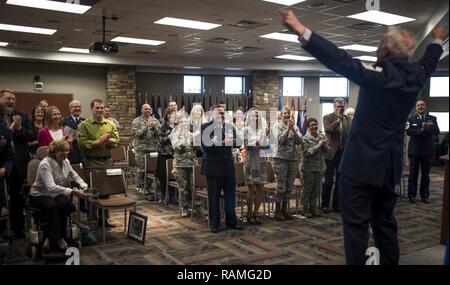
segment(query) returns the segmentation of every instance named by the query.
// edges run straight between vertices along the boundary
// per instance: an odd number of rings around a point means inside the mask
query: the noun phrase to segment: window
[[[201,94],[202,92],[203,87],[202,80],[202,76],[186,76],[188,75],[184,76],[184,93],[189,94]]]
[[[430,112],[429,114],[436,117],[437,119],[438,126],[440,130],[441,134],[443,132],[449,132],[449,113],[447,112]],[[447,87],[448,89],[448,86]]]
[[[225,77],[225,94],[243,94],[244,88],[244,82],[243,77]]]
[[[318,118],[319,121],[322,122],[322,132],[326,132],[324,131],[323,120],[323,116],[334,112],[334,103],[321,103],[321,114],[320,119]]]
[[[432,77],[430,80],[430,97],[449,97],[449,77]]]
[[[303,96],[303,78],[299,77],[283,77],[283,96]]]
[[[320,97],[341,97],[343,98],[348,97],[349,82],[346,78],[338,77],[322,77],[320,78],[320,82],[319,91]]]

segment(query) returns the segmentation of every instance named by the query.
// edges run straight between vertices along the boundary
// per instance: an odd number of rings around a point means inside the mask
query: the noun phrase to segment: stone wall
[[[121,126],[120,135],[125,136],[131,135],[131,126],[132,122],[136,116],[136,69],[133,67],[109,67],[107,71],[106,103],[111,109],[111,116],[117,119]]]
[[[278,106],[278,98],[280,94],[280,84],[278,71],[253,71],[251,77],[251,81],[253,100],[253,106],[258,107],[262,111],[266,111],[266,120],[267,118],[269,121],[270,111],[276,111]]]

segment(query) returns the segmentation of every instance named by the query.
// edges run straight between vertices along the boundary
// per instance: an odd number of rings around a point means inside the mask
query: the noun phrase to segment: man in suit
[[[410,163],[409,167],[408,190],[408,196],[411,203],[415,203],[417,192],[417,190],[419,167],[421,168],[421,175],[420,196],[423,203],[430,203],[429,196],[430,195],[429,188],[430,180],[429,175],[432,161],[435,153],[434,136],[438,136],[440,131],[438,126],[436,117],[426,114],[426,103],[422,100],[418,100],[416,104],[416,115],[409,117],[408,120],[406,132],[410,139],[408,147],[408,156]]]
[[[383,37],[377,51],[378,61],[374,64],[366,64],[357,59],[352,58],[345,50],[337,48],[334,44],[314,33],[303,25],[296,17],[292,11],[282,11],[282,23],[298,35],[303,48],[330,69],[346,77],[360,86],[357,109],[342,157],[339,169],[340,175],[339,196],[344,229],[344,240],[347,264],[365,264],[368,258],[366,254],[369,236],[368,226],[370,222],[373,231],[375,246],[379,249],[380,264],[399,264],[399,247],[397,235],[397,225],[393,212],[397,198],[394,187],[400,181],[402,166],[402,157],[404,129],[408,115],[413,107],[419,92],[421,91],[434,71],[443,52],[442,43],[449,33],[443,27],[436,27],[431,34],[436,41],[429,45],[422,58],[416,63],[409,63],[408,59],[415,47],[415,37],[408,31],[399,27],[391,29]]]
[[[16,98],[13,90],[5,89],[0,91],[0,104],[4,105],[6,110],[6,115],[3,122],[3,125],[11,130],[13,143],[16,155],[14,166],[12,170],[10,182],[11,214],[11,223],[15,238],[24,238],[24,221],[23,210],[26,197],[26,193],[24,193],[24,185],[27,175],[27,166],[30,159],[30,155],[28,147],[28,143],[36,140],[37,139],[31,127],[31,122],[27,114],[15,110],[15,106]]]
[[[344,114],[345,102],[344,98],[336,98],[334,101],[334,112],[326,115],[323,118],[323,123],[326,135],[332,150],[326,154],[325,159],[326,166],[324,183],[322,193],[322,208],[324,213],[328,213],[330,204],[331,192],[334,184],[332,203],[332,207],[334,211],[339,212],[338,194],[339,192],[339,174],[337,170],[339,165],[345,144],[350,123],[349,118]]]
[[[5,107],[0,103],[0,212],[2,212],[3,208],[6,204],[6,199],[4,185],[5,187],[5,180],[11,177],[13,167],[15,159],[15,154],[14,149],[12,143],[12,134],[11,130],[3,125],[3,121],[6,114]]]
[[[221,105],[214,105],[211,110],[213,121],[201,125],[201,133],[202,137],[201,144],[203,152],[203,156],[201,170],[201,174],[207,176],[208,192],[208,207],[211,231],[217,234],[220,230],[220,200],[222,189],[224,194],[225,214],[227,227],[242,230],[242,226],[237,220],[235,210],[235,176],[234,163],[232,153],[232,148],[242,144],[236,136],[236,131],[232,125],[225,123],[224,119],[225,111]]]
[[[63,127],[67,127],[77,132],[78,126],[81,122],[86,119],[81,117],[81,112],[82,110],[80,101],[76,100],[72,100],[69,104],[70,116],[66,117],[63,121]],[[73,164],[77,164],[82,163],[83,159],[82,153],[78,145],[78,139],[75,137],[71,143],[71,150],[68,157],[69,161]]]

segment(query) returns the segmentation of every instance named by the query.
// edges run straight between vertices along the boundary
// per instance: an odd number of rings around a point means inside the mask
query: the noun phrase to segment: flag
[[[302,128],[302,121],[303,113],[301,109],[301,99],[302,98],[298,97],[298,107],[297,105],[298,111],[296,124],[300,131]]]
[[[305,135],[307,131],[308,128],[307,123],[307,96],[305,96],[304,106],[303,115],[302,129],[301,130],[302,135]]]
[[[146,92],[145,95],[145,104],[148,104],[148,92]]]
[[[151,97],[151,107],[153,111],[153,113],[155,113],[157,108],[155,105],[155,99],[153,95]]]
[[[295,120],[295,101],[293,97],[291,97],[291,118],[294,118]]]
[[[157,108],[157,112],[160,118],[162,118],[162,111],[163,113],[162,109],[161,102],[159,95],[156,95],[155,106]]]
[[[185,96],[181,95],[181,101],[180,108],[183,108],[185,105],[184,97]],[[188,112],[188,111],[185,107],[185,111]]]
[[[282,112],[281,111],[283,106],[282,105],[282,98],[281,94],[278,98],[278,111]]]

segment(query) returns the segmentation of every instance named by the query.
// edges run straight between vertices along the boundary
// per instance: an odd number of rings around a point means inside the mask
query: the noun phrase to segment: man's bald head
[[[143,106],[142,104],[141,112],[144,117],[147,118],[152,115],[152,109],[150,105],[148,104],[144,104]]]

